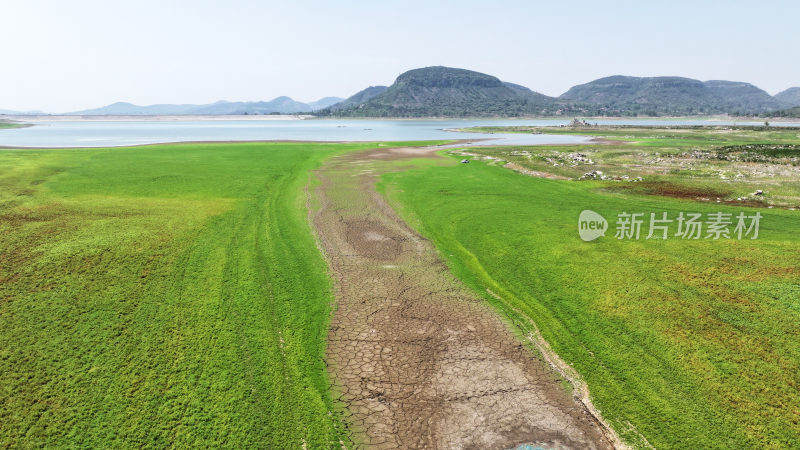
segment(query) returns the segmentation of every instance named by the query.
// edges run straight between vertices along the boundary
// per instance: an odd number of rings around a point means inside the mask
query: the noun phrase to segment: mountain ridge
[[[208,104],[158,104],[142,106],[126,102],[116,102],[102,107],[71,112],[64,115],[223,115],[246,114],[268,114],[277,113],[286,114],[305,113],[328,107],[343,100],[338,97],[326,97],[313,102],[307,103],[296,101],[287,96],[280,96],[269,101],[239,102],[219,101]]]
[[[601,112],[609,114],[622,113],[634,113],[647,115],[685,114],[690,115],[728,113],[759,113],[780,109],[784,105],[764,91],[749,83],[721,80],[702,81],[689,78],[672,76],[656,77],[638,77],[615,75],[574,86],[558,98],[563,101],[598,107]]]
[[[36,110],[28,111],[19,111],[3,109],[0,109],[0,115],[41,115],[45,114],[44,112]]]
[[[538,113],[537,106],[548,106],[553,102],[552,98],[530,90],[522,86],[504,82],[493,76],[470,70],[440,66],[433,66],[406,71],[399,75],[393,84],[376,95],[358,104],[351,104],[341,107],[339,105],[317,112],[321,115],[387,117],[448,117],[521,115]]]
[[[430,66],[402,72],[390,86],[370,86],[347,98],[329,97],[306,103],[282,96],[266,101],[231,102],[223,101],[207,104],[160,104],[141,106],[125,102],[117,102],[102,107],[70,112],[63,115],[212,115],[312,113],[324,117],[505,117],[536,116],[683,116],[720,114],[766,116],[771,113],[784,114],[793,107],[800,106],[800,87],[790,88],[773,96],[752,84],[738,81],[716,80],[703,81],[679,76],[641,77],[613,75],[574,86],[557,97],[547,96],[522,85],[504,81],[492,75],[465,69],[440,66]],[[0,114],[11,115],[46,114],[39,111],[24,112],[0,110]]]
[[[550,97],[518,84],[507,82],[487,74],[463,69],[440,66],[433,66],[411,70],[400,74],[393,84],[373,96],[340,103],[317,112],[321,116],[366,117],[503,117],[551,115],[632,116],[695,115],[714,114],[756,115],[785,109],[789,105],[750,83],[736,81],[714,80],[702,81],[684,77],[639,77],[616,75],[602,78],[574,86],[558,97]]]

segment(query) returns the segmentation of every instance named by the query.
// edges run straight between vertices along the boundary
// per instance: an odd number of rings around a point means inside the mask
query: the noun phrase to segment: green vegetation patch
[[[0,447],[146,447],[327,448],[347,440],[339,409],[332,399],[323,358],[332,293],[326,265],[317,248],[308,223],[305,192],[310,170],[333,153],[376,146],[372,144],[245,143],[158,145],[131,148],[62,150],[8,150],[0,154]]]
[[[25,127],[30,125],[12,122],[4,121],[0,120],[0,129],[20,128]]]
[[[767,161],[771,159],[784,158],[794,158],[793,162],[797,162],[800,157],[800,145],[794,144],[746,144],[742,145],[725,146],[717,149],[717,153],[729,158],[733,155],[739,156],[738,160],[753,162]]]
[[[476,162],[438,167],[432,166],[385,175],[383,189],[408,222],[433,241],[454,272],[507,316],[525,333],[534,321],[554,350],[583,376],[600,411],[626,440],[643,447],[646,441],[657,448],[786,448],[800,446],[800,340],[798,336],[800,285],[800,215],[795,211],[744,207],[660,197],[598,192],[596,183],[544,179],[526,176],[498,166]],[[620,212],[667,213],[673,218],[681,211],[706,214],[717,211],[763,215],[758,240],[684,240],[674,236],[666,240],[619,240],[614,238],[614,222]],[[588,208],[608,218],[611,227],[605,237],[587,244],[578,237],[578,214]],[[487,293],[487,289],[500,296],[500,301]]]

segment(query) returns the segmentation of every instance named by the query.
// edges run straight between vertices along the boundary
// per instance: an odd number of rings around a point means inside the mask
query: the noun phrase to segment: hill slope
[[[385,86],[371,86],[358,92],[350,97],[336,104],[331,106],[331,110],[341,110],[350,107],[358,106],[366,102],[376,96],[384,92],[389,87]]]
[[[534,114],[552,110],[555,103],[554,99],[529,90],[521,86],[505,83],[495,77],[481,73],[463,69],[434,66],[409,71],[400,75],[392,85],[368,100],[321,112],[345,116],[397,117],[454,117],[477,116],[514,116],[526,114]]]
[[[773,117],[778,118],[782,117],[789,118],[800,118],[800,105],[792,108],[781,110],[769,112],[761,115],[764,117]]]
[[[560,100],[597,107],[599,113],[617,114],[684,114],[741,113],[757,113],[780,108],[781,103],[762,90],[748,83],[715,80],[706,82],[682,77],[645,77],[611,76],[573,87],[558,98]]]
[[[314,102],[310,102],[307,104],[310,108],[310,111],[318,110],[326,108],[341,102],[345,99],[338,97],[325,97]]]
[[[717,80],[704,81],[704,85],[710,94],[715,98],[723,102],[721,108],[726,112],[734,112],[738,111],[747,112],[757,112],[775,109],[783,106],[780,102],[763,90],[749,83]]]
[[[779,93],[774,96],[774,98],[789,106],[800,106],[800,87],[793,87]]]

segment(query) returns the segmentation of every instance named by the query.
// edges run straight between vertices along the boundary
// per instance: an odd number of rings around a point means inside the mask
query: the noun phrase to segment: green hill
[[[792,87],[777,94],[773,97],[789,106],[800,106],[800,87]]]
[[[401,74],[390,87],[364,102],[348,105],[341,109],[332,108],[326,113],[344,116],[394,117],[472,117],[514,116],[552,113],[556,104],[555,99],[532,91],[521,86],[503,82],[494,76],[463,69],[436,66],[412,70]]]
[[[321,116],[367,117],[504,117],[545,115],[578,116],[649,116],[717,114],[756,115],[784,109],[791,104],[792,95],[800,96],[800,87],[796,92],[791,89],[774,97],[750,83],[719,80],[703,81],[681,77],[644,77],[614,76],[603,78],[573,87],[558,98],[549,97],[519,85],[502,81],[494,76],[463,69],[435,66],[412,70],[401,74],[389,88],[381,86],[367,88],[344,101],[318,112]]]
[[[352,107],[358,107],[374,97],[385,91],[389,87],[383,86],[371,86],[363,90],[340,102],[330,106],[330,109],[336,111]]]
[[[777,107],[783,106],[780,102],[763,90],[749,83],[717,80],[705,81],[704,86],[711,95],[710,104],[714,105],[714,98],[721,101],[720,107],[722,112],[754,112],[771,110]]]
[[[739,113],[759,113],[780,108],[781,103],[762,90],[748,83],[715,80],[706,82],[682,77],[645,77],[611,76],[573,87],[558,98],[563,101],[588,107],[588,112],[612,115],[616,114],[625,115],[641,114],[645,115]]]

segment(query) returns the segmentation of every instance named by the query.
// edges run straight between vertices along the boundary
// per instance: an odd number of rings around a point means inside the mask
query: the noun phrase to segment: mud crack
[[[321,184],[311,193],[319,208],[312,212],[312,223],[335,280],[336,306],[328,336],[327,363],[341,401],[346,405],[355,441],[374,448],[510,448],[523,444],[554,448],[613,449],[597,419],[562,387],[562,379],[548,364],[521,343],[501,318],[448,271],[430,242],[410,228],[375,190],[376,177],[388,170],[399,170],[397,165],[388,165],[385,161],[435,156],[433,148],[380,149],[335,156],[316,172]]]

